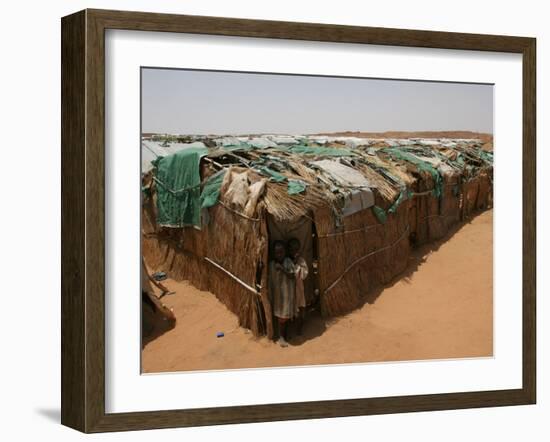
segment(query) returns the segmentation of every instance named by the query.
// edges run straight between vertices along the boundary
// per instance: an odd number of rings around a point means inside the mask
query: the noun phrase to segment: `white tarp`
[[[329,137],[325,136],[311,136],[307,137],[307,141],[308,140],[315,143],[322,145],[323,145],[329,142]]]
[[[343,211],[343,215],[347,216],[370,207],[374,206],[374,195],[371,189],[372,186],[364,175],[358,171],[335,160],[321,160],[310,163],[321,169],[335,181],[342,186],[346,187],[349,191]]]
[[[417,141],[419,142],[419,144],[430,146],[440,145],[442,143],[437,139],[421,139]]]
[[[266,137],[255,137],[257,138],[253,138],[250,140],[246,141],[247,144],[255,148],[263,149],[268,148],[277,147],[277,144],[268,138]]]
[[[394,141],[399,145],[402,146],[407,146],[413,144],[415,144],[409,139],[398,139]]]
[[[218,138],[214,140],[214,141],[218,147],[237,146],[241,146],[239,145],[243,144],[239,138],[235,137],[224,137],[222,138]]]
[[[415,156],[423,161],[424,161],[430,164],[435,168],[439,170],[442,174],[447,175],[451,175],[455,173],[455,171],[452,167],[445,163],[441,160],[437,158],[414,155]]]
[[[340,137],[336,138],[337,142],[345,144],[347,147],[352,148],[356,148],[360,146],[366,146],[370,144],[369,140],[364,138],[356,137]]]
[[[358,187],[371,187],[371,185],[365,176],[357,170],[343,164],[337,160],[330,160],[326,159],[312,162],[312,164],[321,169],[333,178],[337,182],[343,186]]]
[[[298,144],[298,142],[295,137],[286,135],[266,135],[266,137],[272,141],[277,144],[287,145]]]

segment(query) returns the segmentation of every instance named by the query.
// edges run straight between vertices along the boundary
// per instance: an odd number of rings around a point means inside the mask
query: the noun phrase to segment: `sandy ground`
[[[442,240],[416,250],[411,257],[408,270],[386,287],[368,295],[364,305],[348,315],[327,321],[316,314],[308,318],[303,337],[291,338],[289,347],[282,348],[266,338],[256,338],[238,326],[236,318],[211,293],[200,291],[187,283],[168,280],[164,284],[177,293],[163,297],[163,302],[174,309],[177,319],[176,327],[144,345],[142,356],[142,369],[148,372],[287,366],[340,363],[431,359],[491,356],[493,351],[493,319],[492,286],[493,265],[492,230],[493,210],[478,215],[469,222],[455,228]],[[218,331],[225,332],[225,337],[216,338]]]

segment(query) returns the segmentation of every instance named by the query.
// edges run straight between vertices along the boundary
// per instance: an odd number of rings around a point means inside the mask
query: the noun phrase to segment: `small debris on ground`
[[[156,272],[151,276],[157,281],[162,281],[168,278],[165,272],[159,271],[160,272]]]

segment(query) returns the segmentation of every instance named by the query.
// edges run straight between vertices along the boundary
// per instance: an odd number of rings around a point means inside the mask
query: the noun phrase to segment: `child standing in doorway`
[[[284,241],[275,241],[273,245],[273,258],[270,262],[269,267],[269,290],[272,302],[274,316],[276,317],[279,328],[279,337],[278,342],[281,347],[288,347],[288,335],[287,331],[288,327],[288,321],[292,319],[296,313],[295,268],[292,260],[286,256],[286,247]]]

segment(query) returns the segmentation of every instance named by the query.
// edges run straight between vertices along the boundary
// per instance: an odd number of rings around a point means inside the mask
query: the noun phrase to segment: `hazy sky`
[[[142,132],[192,134],[223,134],[280,133],[301,134],[342,131],[372,131],[467,130],[493,133],[493,86],[489,85],[325,77],[157,69],[143,68],[142,73]]]

